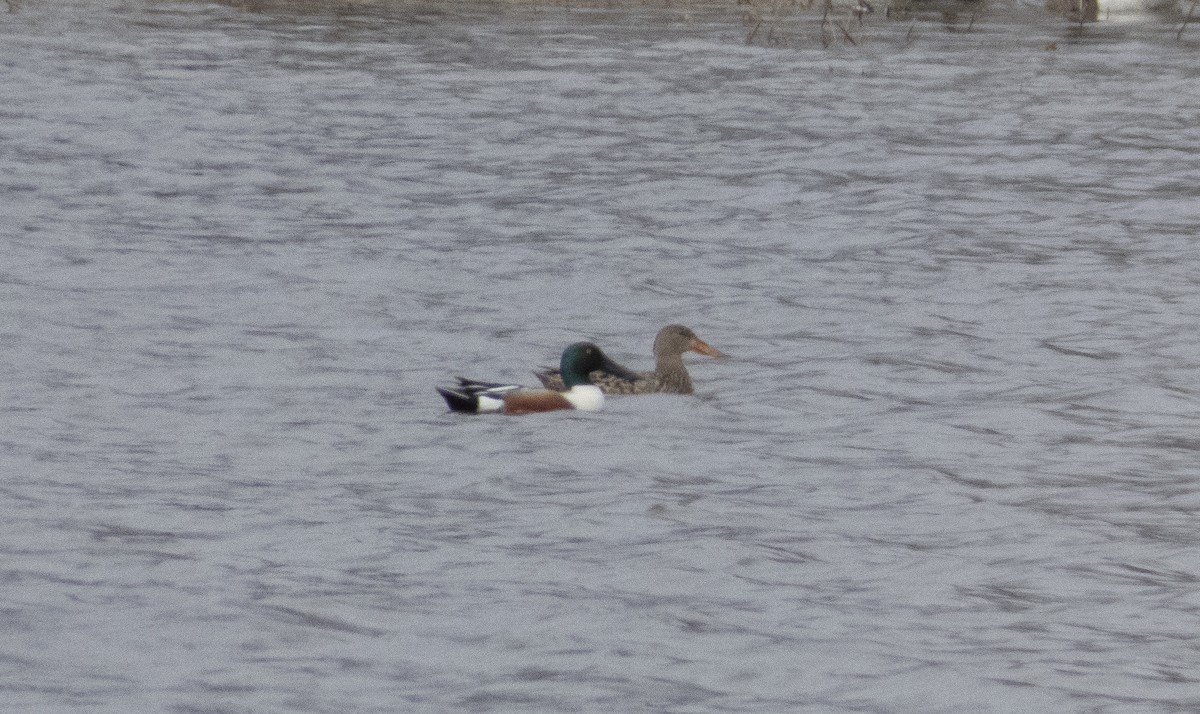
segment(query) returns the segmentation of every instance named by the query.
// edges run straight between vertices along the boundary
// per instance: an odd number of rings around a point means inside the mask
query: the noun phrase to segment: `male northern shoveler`
[[[560,371],[566,381],[559,390],[527,388],[516,385],[489,383],[459,378],[459,386],[452,388],[437,387],[452,411],[479,413],[486,412],[499,412],[512,415],[566,409],[597,411],[602,407],[604,400],[603,391],[589,381],[589,374],[596,371],[623,376],[632,379],[637,375],[612,361],[594,343],[580,342],[569,346],[562,354]]]
[[[684,352],[693,351],[715,358],[722,358],[727,356],[704,342],[690,329],[682,325],[674,324],[662,328],[656,336],[654,347],[656,362],[654,371],[637,373],[634,379],[609,370],[593,371],[589,378],[606,394],[645,394],[661,392],[685,394],[693,393],[693,385],[682,359]],[[548,389],[561,389],[563,385],[559,370],[547,369],[534,373]]]

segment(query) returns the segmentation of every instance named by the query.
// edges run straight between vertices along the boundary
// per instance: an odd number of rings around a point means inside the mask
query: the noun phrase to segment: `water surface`
[[[173,2],[27,3],[0,19],[0,107],[2,454],[0,690],[12,711],[84,711],[1189,712],[1199,708],[1197,415],[1200,297],[1200,99],[1196,36],[1161,18],[1077,25],[1026,7],[957,8],[846,26],[857,43],[821,37],[819,14],[789,19],[779,45],[749,44],[736,8],[412,5],[244,6]],[[575,339],[595,339],[624,364],[646,369],[654,332],[684,322],[732,360],[688,359],[698,395],[612,399],[603,413],[474,418],[448,414],[432,388],[455,374],[525,382]]]

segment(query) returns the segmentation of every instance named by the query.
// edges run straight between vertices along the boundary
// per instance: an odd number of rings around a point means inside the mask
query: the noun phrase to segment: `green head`
[[[588,342],[580,342],[571,345],[563,351],[560,367],[562,377],[567,390],[578,385],[591,384],[589,375],[592,371],[601,370],[628,379],[637,379],[639,375],[617,364],[607,357],[596,344]]]

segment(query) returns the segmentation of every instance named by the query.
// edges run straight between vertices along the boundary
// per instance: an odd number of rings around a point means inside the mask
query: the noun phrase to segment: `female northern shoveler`
[[[436,388],[453,411],[478,413],[485,412],[499,412],[512,415],[566,409],[593,411],[600,410],[604,401],[603,391],[589,381],[589,373],[596,371],[633,378],[637,375],[609,359],[594,343],[580,342],[570,346],[563,352],[560,371],[565,379],[559,390],[523,388],[519,386],[480,382],[459,377],[459,385],[454,388]]]
[[[635,379],[607,370],[594,371],[590,376],[591,381],[607,394],[645,394],[661,392],[687,394],[693,393],[693,385],[682,359],[684,352],[693,351],[715,358],[721,358],[726,356],[697,337],[692,330],[682,325],[674,324],[662,328],[656,336],[654,347],[656,366],[654,371],[635,373]],[[561,389],[563,385],[559,370],[547,369],[534,373],[548,389]]]

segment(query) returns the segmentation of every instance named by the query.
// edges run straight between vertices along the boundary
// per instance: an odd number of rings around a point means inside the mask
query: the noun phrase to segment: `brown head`
[[[699,338],[692,330],[683,325],[673,324],[661,329],[656,337],[654,345],[654,353],[657,358],[681,356],[684,352],[692,351],[719,359],[727,355],[712,347]]]

